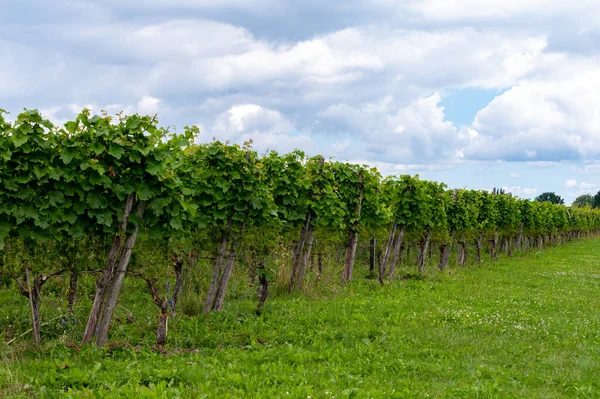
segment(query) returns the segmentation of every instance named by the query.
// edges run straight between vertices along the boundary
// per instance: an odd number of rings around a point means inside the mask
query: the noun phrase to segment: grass
[[[507,258],[443,274],[431,273],[423,279],[397,280],[382,288],[375,281],[359,279],[326,295],[293,296],[281,295],[269,300],[261,317],[254,314],[255,299],[243,293],[231,300],[223,313],[203,317],[179,317],[170,324],[170,352],[164,355],[148,347],[154,332],[156,309],[133,280],[122,301],[128,309],[120,308],[120,319],[111,333],[111,340],[132,344],[99,349],[90,346],[77,351],[59,343],[77,338],[86,309],[73,320],[73,328],[46,326],[43,352],[30,351],[21,338],[16,348],[0,345],[0,397],[64,397],[319,398],[547,398],[600,397],[600,238],[531,253],[524,257]],[[0,327],[7,331],[7,317],[16,320],[12,328],[24,332],[28,327],[25,300],[0,297]],[[44,318],[50,319],[62,300],[45,297]],[[134,322],[124,321],[130,312],[136,317]]]

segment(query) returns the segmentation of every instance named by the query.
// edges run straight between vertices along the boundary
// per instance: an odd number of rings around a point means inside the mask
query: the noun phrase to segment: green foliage
[[[479,213],[478,200],[480,200],[479,193],[481,192],[459,189],[446,191],[446,201],[448,224],[449,229],[456,232],[467,233],[478,227]],[[479,223],[483,223],[486,221],[482,221]]]
[[[116,121],[106,115],[90,117],[89,111],[85,110],[73,121],[66,123],[64,129],[58,130],[35,110],[22,112],[12,126],[0,119],[2,156],[0,160],[0,204],[0,243],[10,234],[32,243],[64,239],[68,237],[79,239],[87,235],[107,234],[114,235],[118,228],[118,221],[123,215],[125,198],[129,195],[135,195],[137,201],[146,201],[149,205],[145,217],[146,223],[155,233],[181,229],[184,207],[181,182],[175,171],[180,158],[181,147],[186,145],[191,136],[169,135],[167,131],[157,127],[157,121],[146,116],[121,117]],[[137,216],[134,211],[132,220]]]
[[[274,283],[285,278],[299,227],[309,217],[315,233],[313,257],[303,248],[310,265],[311,282],[321,278],[320,264],[325,257],[339,266],[349,231],[376,240],[374,261],[389,238],[391,226],[406,227],[406,245],[430,236],[433,245],[459,239],[463,244],[475,237],[481,240],[502,236],[506,241],[525,235],[557,239],[563,232],[572,237],[600,231],[600,211],[596,209],[568,207],[550,202],[523,200],[501,191],[448,190],[446,185],[406,175],[383,178],[377,170],[366,166],[328,160],[320,156],[308,158],[300,150],[282,155],[272,152],[259,156],[247,142],[242,146],[221,142],[195,143],[198,127],[186,127],[183,134],[173,134],[160,126],[154,117],[136,115],[111,117],[105,114],[92,116],[87,109],[58,129],[36,111],[24,110],[11,125],[0,109],[0,250],[2,275],[22,279],[25,265],[37,276],[59,271],[89,272],[103,268],[115,236],[123,233],[120,226],[129,199],[134,203],[127,228],[130,232],[140,225],[139,249],[133,252],[132,260],[136,273],[155,278],[161,289],[173,280],[171,255],[189,259],[192,254],[212,260],[188,276],[194,289],[184,295],[184,314],[199,313],[191,302],[204,296],[202,275],[212,268],[215,251],[231,220],[233,238],[226,249],[249,274],[259,275]],[[146,205],[143,217],[135,211]]]
[[[368,167],[359,165],[340,162],[336,162],[332,164],[336,181],[336,189],[340,202],[341,209],[343,213],[339,225],[340,228],[348,227],[357,229],[360,224],[362,217],[362,212],[361,210],[364,196],[365,186],[365,176],[373,172]],[[367,182],[373,182],[372,176],[367,176]],[[370,196],[371,204],[374,199]],[[369,209],[375,209],[374,206]]]
[[[343,230],[351,226],[377,228],[389,226],[395,221],[413,231],[436,231],[443,235],[451,232],[463,235],[482,231],[512,234],[522,225],[537,233],[589,229],[596,219],[588,217],[575,218],[561,209],[535,205],[497,190],[492,193],[464,190],[446,191],[443,184],[419,180],[418,175],[382,178],[377,170],[349,163],[325,161],[321,156],[306,159],[304,153],[297,151],[283,155],[271,152],[260,158],[247,142],[243,147],[216,141],[204,144],[192,144],[199,131],[197,127],[186,127],[183,134],[175,135],[160,127],[154,117],[134,115],[112,118],[105,114],[93,116],[86,110],[59,130],[37,112],[25,110],[12,125],[0,116],[0,249],[7,237],[15,237],[31,245],[53,240],[78,239],[93,236],[105,240],[117,233],[127,197],[133,195],[137,204],[144,202],[148,207],[142,220],[132,211],[129,228],[142,223],[144,237],[161,238],[199,237],[200,231],[222,228],[230,218],[238,227],[263,226],[279,231],[300,226],[308,212],[314,212],[312,223],[322,228]],[[536,199],[561,204],[561,199],[553,193],[545,193]]]
[[[591,207],[596,208],[600,208],[600,191],[599,191],[594,195],[593,206]]]
[[[341,194],[337,186],[338,182],[336,176],[336,163],[328,161],[324,161],[322,156],[317,156],[308,159],[306,163],[306,178],[303,183],[308,190],[308,206],[315,212],[319,226],[329,226],[341,228],[344,226],[344,216],[346,212]]]
[[[242,147],[235,145],[224,144],[218,141],[192,146],[187,152],[181,171],[181,175],[185,185],[186,199],[191,205],[195,211],[195,216],[190,223],[197,228],[224,226],[231,217],[235,221],[250,225],[268,221],[277,216],[277,208],[274,202],[264,164],[260,162],[256,152],[251,150],[249,146]]]
[[[363,188],[364,192],[361,213],[361,222],[366,226],[371,228],[384,226],[390,223],[392,216],[393,208],[390,198],[386,197],[386,190],[382,183],[382,178],[380,173],[377,169],[373,168],[368,169],[364,167],[363,172]]]
[[[136,201],[148,203],[144,217],[145,225],[154,235],[181,230],[183,222],[194,210],[184,202],[182,182],[177,171],[182,158],[182,151],[193,138],[194,131],[187,130],[183,135],[171,135],[168,131],[157,126],[157,121],[154,117],[133,115],[128,117],[120,116],[116,121],[107,115],[90,117],[89,111],[84,110],[75,121],[66,123],[57,151],[61,154],[64,176],[59,187],[73,202],[80,228],[88,234],[96,232],[112,235],[118,230],[118,222],[123,214],[125,201],[128,195],[135,195]],[[134,211],[131,216],[134,221],[137,215]]]
[[[499,216],[498,210],[495,206],[495,200],[494,202],[495,195],[484,191],[479,191],[475,197],[475,204],[477,208],[477,227],[483,231],[488,231],[492,230],[496,227]]]
[[[441,183],[419,180],[418,176],[414,176],[403,175],[398,178],[394,177],[387,178],[384,183],[387,195],[395,209],[395,216],[399,225],[405,225],[409,230],[418,231],[430,231],[434,229],[442,229],[446,227],[446,199],[444,194],[446,186]]]
[[[297,151],[282,155],[272,151],[262,158],[262,162],[264,165],[266,178],[270,193],[272,193],[273,200],[277,210],[277,216],[279,220],[286,224],[295,226],[303,222],[308,210],[308,188],[304,181],[306,173],[306,169],[304,165],[305,157],[304,153]]]
[[[521,223],[521,212],[519,204],[519,199],[508,194],[497,194],[493,196],[495,206],[498,213],[497,225],[503,232],[514,233]]]
[[[593,207],[594,203],[594,196],[590,194],[584,194],[579,196],[573,201],[573,202],[571,206],[574,207]]]
[[[553,192],[544,192],[536,197],[535,200],[541,202],[549,202],[555,204],[564,204],[564,200],[558,195]]]
[[[68,231],[72,221],[63,203],[63,194],[57,186],[61,173],[58,154],[55,150],[58,139],[53,132],[53,126],[48,120],[44,120],[37,111],[25,111],[18,116],[13,126],[9,125],[0,118],[0,146],[2,153],[0,159],[0,244],[10,235],[19,237],[24,240],[42,242],[54,239],[61,240],[63,231]]]

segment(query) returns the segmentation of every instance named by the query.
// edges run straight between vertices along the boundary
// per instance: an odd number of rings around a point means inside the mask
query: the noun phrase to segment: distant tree
[[[582,207],[586,206],[593,207],[594,205],[594,199],[595,197],[590,194],[584,194],[579,196],[573,201],[572,206],[575,207]]]
[[[553,192],[544,192],[535,198],[536,201],[541,202],[549,202],[555,204],[564,204],[564,200],[558,195]]]
[[[502,188],[496,188],[494,187],[492,191],[492,194],[496,195],[496,194],[500,195],[501,194],[506,194],[505,190]]]
[[[599,190],[593,198],[593,203],[592,207],[595,208],[600,208],[600,192]]]

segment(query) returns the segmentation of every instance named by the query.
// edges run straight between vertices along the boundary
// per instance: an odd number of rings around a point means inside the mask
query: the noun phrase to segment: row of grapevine
[[[485,244],[494,259],[498,251],[508,252],[584,237],[600,230],[600,211],[523,200],[504,194],[491,194],[484,191],[448,189],[444,184],[422,180],[415,176],[382,177],[375,168],[311,157],[299,151],[282,155],[272,152],[260,156],[248,143],[242,146],[215,141],[197,145],[198,128],[186,127],[181,135],[160,127],[155,117],[92,115],[86,109],[75,119],[58,128],[35,111],[24,111],[10,124],[0,110],[0,232],[1,270],[8,270],[31,305],[34,341],[40,343],[40,292],[49,277],[70,275],[69,308],[73,306],[79,275],[84,272],[96,273],[95,291],[82,341],[105,345],[125,275],[141,276],[160,311],[157,343],[165,344],[169,314],[174,314],[183,283],[184,268],[191,270],[203,253],[211,254],[212,277],[205,296],[204,313],[222,310],[235,265],[242,255],[259,283],[259,309],[267,298],[274,268],[289,267],[288,291],[303,289],[315,247],[322,248],[328,242],[340,243],[344,251],[338,265],[341,281],[351,281],[360,240],[370,243],[370,268],[377,268],[380,284],[393,277],[409,242],[417,249],[416,269],[423,273],[434,244],[439,252],[439,270],[447,268],[453,244],[457,246],[457,264],[466,264],[469,246],[474,245],[479,262]],[[172,266],[176,279],[173,290],[166,297],[157,283],[156,256],[146,256],[140,247],[160,248],[162,260]],[[274,253],[289,252],[289,262]],[[133,256],[137,270],[128,270]]]

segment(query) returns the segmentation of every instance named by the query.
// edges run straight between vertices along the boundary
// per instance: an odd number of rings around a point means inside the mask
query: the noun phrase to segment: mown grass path
[[[553,398],[600,397],[600,238],[512,258],[454,271],[451,275],[432,274],[424,280],[399,280],[382,288],[374,281],[356,281],[326,297],[278,297],[270,301],[264,314],[259,317],[253,314],[253,300],[237,300],[223,313],[206,318],[186,318],[178,320],[171,330],[170,342],[173,347],[196,347],[198,351],[163,355],[147,349],[115,349],[111,351],[84,348],[80,353],[60,345],[47,345],[45,353],[12,360],[7,356],[0,363],[0,391],[3,395],[48,397],[138,397],[281,398],[487,398]],[[155,315],[151,304],[147,308],[150,319]],[[126,339],[127,331],[113,333]]]

